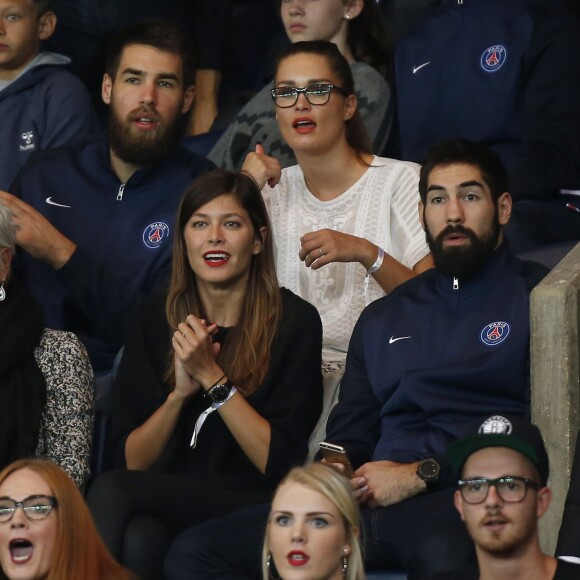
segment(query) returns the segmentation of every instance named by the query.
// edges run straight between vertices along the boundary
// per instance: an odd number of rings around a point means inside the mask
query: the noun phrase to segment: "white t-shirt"
[[[308,190],[299,165],[283,169],[280,183],[272,189],[266,185],[263,192],[272,224],[276,255],[277,272],[280,285],[288,288],[315,306],[319,312],[324,326],[323,359],[328,362],[343,362],[354,326],[365,305],[386,294],[371,276],[366,298],[364,288],[365,268],[359,263],[331,263],[317,270],[306,267],[298,257],[301,236],[309,232],[327,228],[365,238],[381,247],[392,257],[411,268],[429,252],[418,216],[418,187],[419,165],[375,156],[371,167],[347,191],[331,201],[321,201]]]

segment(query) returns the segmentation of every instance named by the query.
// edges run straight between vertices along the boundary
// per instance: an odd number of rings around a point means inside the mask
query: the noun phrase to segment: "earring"
[[[5,281],[1,281],[3,282],[0,282],[0,301],[4,301],[6,297],[6,291],[5,291],[3,283]]]
[[[276,570],[275,565],[272,558],[272,553],[270,552],[269,551],[266,560],[266,565],[268,569],[268,575],[270,579],[275,580],[281,580],[281,578],[278,574]]]
[[[349,20],[350,18],[350,16],[347,12],[345,15],[345,19]]]
[[[342,575],[345,577],[348,569],[348,557],[346,556],[344,556],[342,562]]]
[[[257,255],[259,254],[259,250],[254,250],[253,253],[253,255]]]

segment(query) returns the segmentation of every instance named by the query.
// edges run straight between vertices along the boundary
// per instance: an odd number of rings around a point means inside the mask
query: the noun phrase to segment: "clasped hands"
[[[189,314],[186,319],[179,324],[172,337],[172,344],[174,352],[175,379],[176,383],[174,393],[184,398],[191,396],[200,390],[200,388],[208,389],[225,374],[216,360],[221,348],[220,343],[212,343],[212,337],[218,330],[217,324],[213,323],[209,324],[204,320]]]

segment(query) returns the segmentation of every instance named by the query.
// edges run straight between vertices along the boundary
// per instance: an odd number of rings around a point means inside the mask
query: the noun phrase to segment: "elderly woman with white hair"
[[[84,347],[73,333],[45,329],[42,310],[11,270],[15,247],[15,232],[10,209],[0,204],[0,407],[3,411],[0,433],[0,469],[17,459],[38,456],[52,461],[63,467],[82,490],[88,481],[94,408],[93,373]]]

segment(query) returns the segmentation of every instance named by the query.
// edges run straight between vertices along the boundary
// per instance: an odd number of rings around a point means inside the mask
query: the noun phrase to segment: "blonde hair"
[[[57,519],[57,536],[55,541],[47,580],[79,579],[88,580],[135,580],[135,576],[115,561],[108,551],[98,534],[87,506],[77,487],[66,473],[57,465],[49,461],[37,459],[21,459],[10,464],[0,474],[0,485],[12,474],[25,468],[35,472],[46,482],[57,501],[56,515]],[[0,578],[7,579],[4,571],[0,569]]]
[[[278,486],[278,490],[287,483],[294,482],[305,486],[320,494],[333,504],[341,516],[348,543],[351,547],[351,551],[348,557],[348,567],[345,576],[345,580],[365,580],[364,564],[360,539],[358,531],[360,530],[360,514],[358,506],[352,492],[349,481],[335,469],[322,463],[312,463],[305,466],[293,468]],[[263,580],[270,580],[270,571],[266,563],[270,553],[269,542],[269,536],[271,517],[269,517],[264,540],[262,555],[262,570]]]

